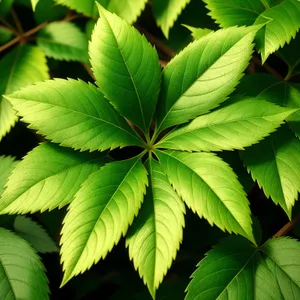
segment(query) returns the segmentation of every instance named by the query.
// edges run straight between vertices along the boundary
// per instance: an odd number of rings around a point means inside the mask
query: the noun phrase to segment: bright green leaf
[[[160,85],[160,67],[157,52],[149,43],[144,36],[141,36],[137,30],[126,23],[116,15],[110,13],[99,6],[101,13],[101,17],[95,27],[90,45],[90,54],[93,71],[100,89],[120,113],[138,126],[146,133],[152,120],[158,96]]]
[[[126,122],[114,109],[95,86],[84,82],[71,79],[67,80],[59,79],[55,79],[27,87],[7,97],[13,105],[14,109],[18,111],[19,115],[23,116],[22,120],[30,124],[29,127],[37,130],[51,140],[62,145],[76,149],[93,151],[110,149],[132,145],[140,145],[141,143],[137,135]]]
[[[206,218],[211,225],[215,224],[221,229],[240,234],[254,242],[254,238],[252,232],[250,212],[247,199],[242,187],[238,181],[236,175],[228,165],[218,157],[210,153],[188,153],[176,151],[155,151],[158,157],[161,165],[170,182],[178,193],[189,207],[201,217]]]
[[[16,216],[14,223],[14,228],[17,234],[30,243],[38,252],[42,253],[55,252],[59,252],[58,248],[43,227],[29,218],[22,216]]]
[[[0,197],[2,193],[3,193],[5,184],[10,175],[12,171],[15,167],[17,163],[12,157],[8,156],[0,156]]]
[[[223,299],[255,299],[259,300],[274,299],[288,299],[295,300],[300,298],[300,276],[298,271],[300,266],[300,242],[289,238],[278,238],[267,241],[263,246],[256,248],[247,241],[239,237],[230,237],[223,240],[211,250],[207,254],[205,258],[198,263],[198,269],[192,274],[192,280],[186,289],[188,293],[185,300],[197,300],[204,299],[208,300]]]
[[[62,60],[70,60],[81,61],[87,63],[88,61],[88,41],[86,36],[80,30],[75,24],[68,22],[52,22],[40,31],[37,41],[38,45],[44,52],[47,56],[55,59]]]
[[[54,0],[56,3],[67,6],[68,7],[77,11],[78,12],[88,16],[95,16],[97,11],[95,3],[95,0]]]
[[[36,6],[39,1],[40,0],[31,0],[32,8],[34,12],[36,7]]]
[[[129,226],[137,214],[142,203],[146,188],[147,181],[147,174],[146,170],[139,159],[134,158],[129,160],[110,163],[105,166],[90,176],[76,195],[74,201],[70,204],[69,209],[64,221],[64,225],[62,230],[61,249],[61,260],[63,264],[64,276],[62,285],[66,284],[71,278],[88,269],[106,255],[126,232]]]
[[[157,116],[158,126],[160,131],[171,126],[185,122],[207,112],[216,107],[222,102],[226,100],[227,96],[232,93],[235,87],[243,75],[242,73],[249,62],[252,52],[253,46],[252,44],[257,28],[251,27],[242,27],[238,28],[230,28],[211,33],[189,45],[166,66],[163,73],[160,99],[158,103]]]
[[[97,153],[93,154],[76,152],[72,150],[48,143],[43,143],[27,155],[17,166],[14,170],[7,183],[7,187],[2,196],[0,203],[0,207],[1,213],[26,213],[39,211],[52,210],[57,207],[61,208],[72,201],[74,196],[88,176],[99,169],[107,160],[103,154]]]
[[[154,299],[157,289],[176,256],[182,237],[182,228],[184,225],[184,216],[185,208],[182,201],[170,185],[158,162],[151,158],[148,162],[148,170],[150,178],[149,187],[143,204],[140,213],[127,234],[127,244],[129,247],[129,255],[140,275],[143,279]]]
[[[114,13],[116,14],[129,23],[134,23],[140,15],[144,9],[148,0],[121,0],[123,1],[117,0],[97,0],[101,5],[109,11]]]
[[[207,7],[210,11],[209,15],[219,24],[223,27],[228,27],[237,25],[240,26],[247,25],[249,26],[253,24],[258,17],[266,8],[261,0],[229,0],[225,1],[221,0],[203,0],[207,5]]]
[[[28,46],[18,46],[0,60],[0,79],[1,77],[0,86],[0,141],[6,133],[8,133],[11,128],[16,123],[17,118],[8,101],[1,96],[12,93],[20,88],[33,83],[44,80],[49,78],[45,55],[42,52],[38,47]]]
[[[242,149],[258,142],[275,130],[282,124],[285,118],[295,111],[288,109],[254,98],[245,98],[245,99],[234,101],[233,103],[226,106],[213,112],[199,117],[195,119],[189,124],[177,130],[172,131],[169,135],[165,136],[158,144],[159,147],[167,148],[176,150],[191,151],[216,151]]]
[[[11,300],[23,299],[38,300],[49,300],[49,294],[48,281],[44,271],[44,268],[38,256],[28,243],[16,235],[9,231],[2,228],[0,228],[0,299]]]
[[[262,58],[262,62],[265,62],[269,55],[273,53],[281,47],[290,42],[292,38],[295,38],[296,34],[300,27],[300,1],[296,0],[284,0],[279,4],[269,9],[264,12],[256,19],[255,24],[259,24],[264,23],[268,20],[270,21],[257,33],[256,42],[256,46],[261,54]]]
[[[196,40],[197,40],[205,36],[213,31],[213,30],[206,28],[198,28],[186,25],[184,25],[187,29],[191,31],[193,39]]]
[[[153,10],[154,16],[158,25],[160,26],[166,38],[168,38],[170,29],[172,28],[175,22],[182,11],[188,4],[191,0],[167,0],[163,1],[159,0],[153,0],[152,3]]]
[[[253,179],[257,181],[260,187],[262,187],[267,197],[271,197],[274,202],[282,207],[290,218],[291,216],[291,211],[300,190],[300,175],[299,171],[300,167],[300,140],[293,135],[286,126],[282,126],[278,131],[258,144],[251,147],[242,152],[241,151],[241,156]]]

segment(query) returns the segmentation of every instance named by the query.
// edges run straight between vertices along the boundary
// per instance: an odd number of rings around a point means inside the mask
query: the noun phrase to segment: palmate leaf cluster
[[[90,60],[96,84],[70,79],[56,79],[30,85],[3,98],[30,127],[48,139],[30,152],[13,170],[0,200],[1,214],[22,214],[50,210],[69,205],[63,224],[61,242],[61,259],[64,273],[63,286],[73,277],[86,271],[101,259],[125,236],[130,258],[154,298],[157,289],[175,258],[182,240],[186,206],[198,215],[224,231],[241,235],[222,243],[205,258],[188,289],[187,299],[197,299],[198,295],[210,289],[211,280],[206,285],[199,282],[216,271],[209,263],[223,257],[226,250],[232,257],[236,254],[242,258],[229,260],[224,263],[221,290],[215,293],[239,292],[239,283],[246,279],[233,275],[241,272],[253,280],[248,289],[253,293],[256,278],[268,271],[273,274],[273,269],[283,265],[284,281],[293,278],[295,293],[299,293],[299,277],[284,268],[286,262],[280,253],[274,264],[272,248],[282,248],[282,240],[272,240],[260,247],[254,237],[248,200],[242,186],[229,165],[213,152],[228,150],[241,150],[243,160],[249,171],[275,203],[279,203],[289,216],[298,194],[300,182],[296,170],[299,163],[299,140],[289,130],[297,130],[298,98],[272,99],[273,88],[289,89],[294,96],[298,87],[276,83],[269,89],[263,88],[256,93],[243,92],[243,82],[234,93],[252,56],[255,39],[265,25],[230,27],[203,35],[183,50],[161,71],[157,52],[138,31],[116,15],[99,6],[100,17],[94,29],[89,47]],[[79,58],[85,49],[70,50],[64,44],[64,31],[59,32],[53,23],[53,28],[47,28],[39,37],[40,48],[45,47],[45,53],[67,53]],[[114,160],[113,149],[125,147],[139,149],[139,154],[126,160]],[[22,236],[22,228],[31,227],[24,219],[16,219],[15,226]],[[258,271],[251,274],[247,264],[254,259]],[[94,5],[89,7],[81,1],[78,6],[82,5],[90,14],[94,14]],[[277,278],[271,276],[268,285],[278,288]],[[47,35],[53,35],[59,45],[47,42]],[[299,247],[297,241],[287,240],[295,249],[296,256]],[[33,241],[41,233],[37,231],[26,240]],[[232,265],[236,273],[225,271]],[[215,294],[209,294],[206,299],[215,299]],[[113,0],[105,5],[113,5]]]

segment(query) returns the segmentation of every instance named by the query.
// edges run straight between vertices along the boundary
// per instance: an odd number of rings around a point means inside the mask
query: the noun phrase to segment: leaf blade
[[[126,245],[129,249],[129,255],[140,275],[143,279],[149,290],[154,299],[156,290],[162,281],[173,260],[174,260],[182,238],[182,228],[184,225],[184,218],[185,208],[183,202],[172,188],[158,163],[150,157],[148,164],[148,171],[150,178],[150,182],[141,211],[127,234]]]
[[[7,183],[6,189],[2,195],[0,203],[0,210],[1,214],[8,213],[12,214],[17,213],[32,213],[38,211],[52,210],[57,207],[62,207],[71,202],[74,196],[88,176],[99,169],[107,160],[103,154],[97,154],[80,153],[48,143],[43,143],[27,155],[17,166],[14,170]]]
[[[160,67],[157,53],[144,36],[140,35],[137,30],[133,28],[118,17],[106,11],[99,6],[101,17],[95,27],[89,49],[93,71],[98,85],[102,91],[117,110],[125,117],[133,122],[147,134],[154,112],[158,96],[160,81]],[[119,98],[121,93],[124,98]]]
[[[10,103],[2,96],[12,93],[20,88],[33,83],[44,80],[49,78],[48,69],[45,56],[38,47],[31,46],[25,45],[27,46],[18,46],[1,59],[0,64],[0,75],[1,79],[0,84],[0,140],[7,134],[17,121],[14,110],[12,109]]]
[[[170,182],[179,195],[191,209],[201,217],[206,218],[211,225],[215,224],[222,230],[237,233],[244,236],[254,243],[255,243],[252,231],[250,214],[250,210],[248,206],[248,201],[243,190],[234,173],[228,165],[215,155],[210,153],[188,153],[176,151],[155,151],[158,157],[161,165]]]
[[[74,200],[69,207],[69,210],[65,218],[62,231],[61,248],[61,261],[63,264],[64,276],[62,285],[66,284],[72,277],[88,269],[106,255],[126,232],[129,224],[131,224],[141,205],[145,191],[145,187],[147,183],[147,172],[139,159],[134,158],[130,160],[112,163],[108,164],[97,172],[91,175],[77,194]]]
[[[0,240],[5,242],[0,242],[0,295],[1,299],[33,299],[31,300],[49,299],[49,294],[48,281],[44,271],[44,268],[38,256],[35,252],[29,245],[29,244],[19,237],[11,232],[0,227]]]
[[[70,22],[52,22],[40,31],[38,35],[37,42],[38,45],[43,51],[47,56],[59,60],[68,60],[81,61],[87,63],[88,61],[88,41],[86,37],[80,30],[76,25]]]
[[[103,150],[133,145],[143,145],[138,136],[125,121],[113,108],[95,86],[79,80],[68,79],[70,80],[56,79],[44,82],[33,86],[29,86],[7,97],[19,114],[23,116],[22,120],[30,124],[29,127],[37,130],[51,140],[61,145],[75,149],[94,151],[96,150],[105,151]]]
[[[215,111],[199,117],[195,119],[189,124],[179,129],[173,131],[167,135],[157,144],[158,146],[176,150],[189,151],[216,151],[240,149],[241,150],[258,142],[271,133],[275,131],[294,110],[289,110],[282,107],[276,106],[260,99],[252,98],[247,98],[243,99],[237,99],[237,101],[231,101],[230,104]]]
[[[253,179],[258,182],[259,186],[263,188],[264,192],[267,197],[271,197],[275,204],[279,204],[283,208],[287,215],[291,218],[291,211],[300,190],[300,177],[296,168],[300,167],[300,142],[289,130],[286,126],[283,126],[275,133],[260,143],[251,147],[240,153],[242,159],[248,170],[251,174]]]
[[[244,28],[230,28],[211,33],[192,43],[187,47],[168,64],[163,71],[161,93],[158,103],[157,116],[158,127],[160,131],[166,128],[183,123],[209,111],[214,108],[227,99],[227,97],[234,89],[243,75],[242,74],[248,63],[251,55],[253,46],[252,44],[257,28]]]

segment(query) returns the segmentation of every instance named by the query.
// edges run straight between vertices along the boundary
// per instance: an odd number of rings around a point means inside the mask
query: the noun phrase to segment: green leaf
[[[37,4],[38,4],[39,0],[31,0],[32,8],[34,12]]]
[[[300,169],[300,140],[293,135],[286,126],[282,126],[278,131],[258,144],[251,147],[242,152],[241,155],[244,163],[254,179],[258,182],[259,186],[263,188],[264,192],[267,197],[271,197],[274,202],[282,207],[290,219],[291,217],[291,211],[300,190],[300,175],[298,170]]]
[[[219,0],[202,0],[208,5],[206,6],[210,11],[209,15],[219,24],[223,27],[228,27],[237,25],[240,26],[247,25],[249,26],[253,24],[260,14],[266,9],[262,1],[258,0],[229,0],[225,1]]]
[[[237,99],[228,105],[208,114],[199,117],[195,119],[189,124],[179,129],[173,131],[162,139],[156,146],[172,149],[187,151],[216,151],[242,149],[258,142],[275,130],[282,124],[285,118],[295,111],[283,108],[257,98],[246,98],[241,100]]]
[[[37,41],[38,45],[44,52],[47,56],[55,59],[62,60],[68,60],[81,61],[87,63],[88,61],[88,41],[86,36],[80,30],[75,24],[68,22],[52,22],[40,31],[38,37]]]
[[[293,132],[300,138],[300,110],[299,112],[300,104],[300,84],[295,84],[283,82],[279,82],[262,91],[259,95],[261,98],[277,104],[292,108],[297,109],[294,113],[287,117],[286,121]]]
[[[115,15],[108,12],[99,6],[101,17],[95,27],[90,45],[90,54],[93,71],[100,89],[120,113],[138,126],[146,133],[152,120],[157,100],[160,87],[160,67],[157,52],[149,43],[144,36],[141,36],[137,30]]]
[[[40,225],[29,218],[22,216],[16,216],[14,223],[14,228],[17,234],[30,243],[37,251],[41,253],[58,252],[58,248],[45,230]]]
[[[67,13],[67,7],[59,5],[58,5],[53,1],[55,0],[39,0],[34,12],[34,18],[37,24],[42,24],[40,23],[46,22],[48,23],[52,21],[56,21],[65,17]]]
[[[1,1],[0,2],[0,15],[4,16],[8,14],[13,4],[14,0],[3,0]]]
[[[140,15],[144,9],[148,1],[149,0],[134,0],[134,2],[131,0],[97,0],[98,4],[99,3],[105,8],[109,11],[115,13],[130,24],[135,22]]]
[[[253,47],[252,43],[255,35],[256,27],[230,28],[211,33],[189,45],[166,66],[163,73],[161,92],[160,98],[158,102],[157,115],[158,127],[160,131],[171,126],[185,122],[209,111],[218,106],[221,102],[225,101],[227,97],[234,89],[243,75],[242,73],[246,67],[250,59]]]
[[[300,242],[289,238],[278,238],[269,240],[262,246],[258,248],[253,247],[250,243],[239,237],[230,237],[223,240],[213,249],[207,253],[205,258],[198,265],[198,269],[192,274],[192,280],[186,289],[188,293],[185,300],[193,300],[204,299],[208,300],[223,299],[256,299],[260,300],[269,299],[298,299],[300,296],[300,277],[298,272],[300,265]]]
[[[211,225],[215,224],[224,231],[232,232],[240,234],[246,237],[254,243],[251,225],[250,210],[248,205],[248,201],[242,187],[238,181],[236,175],[228,165],[218,157],[210,153],[188,153],[176,151],[156,151],[155,153],[158,157],[161,165],[170,182],[179,195],[191,209],[201,217],[206,218]]]
[[[185,27],[189,30],[191,31],[193,39],[196,40],[197,40],[207,35],[213,31],[213,30],[206,28],[198,28],[186,25],[182,25]]]
[[[255,24],[259,24],[264,23],[268,20],[270,21],[257,33],[256,42],[256,46],[261,54],[263,64],[265,62],[269,55],[273,53],[281,47],[290,42],[292,38],[295,38],[296,34],[300,27],[300,2],[297,0],[284,0],[279,4],[269,9],[264,12],[256,19]]]
[[[204,299],[208,300],[223,299],[254,299],[254,283],[255,269],[261,259],[257,249],[246,240],[242,238],[233,236],[223,240],[207,253],[204,259],[197,265],[198,269],[192,274],[192,280],[187,288],[187,295],[185,300],[193,300]],[[268,300],[273,298],[264,298]],[[266,281],[267,277],[263,280]]]
[[[2,193],[3,193],[5,184],[10,175],[12,171],[15,167],[17,163],[14,159],[13,157],[7,156],[0,156],[0,197]]]
[[[13,35],[13,33],[9,30],[4,27],[0,27],[0,45],[2,45],[6,43],[12,39]]]
[[[297,240],[285,237],[281,238],[271,239],[261,247],[261,254],[264,260],[264,264],[260,264],[257,269],[256,276],[256,291],[255,299],[293,299],[295,300],[300,298],[300,277],[298,272],[300,265],[300,244]]]
[[[11,300],[21,299],[40,300],[45,300],[49,299],[49,294],[48,281],[44,271],[44,268],[39,258],[33,249],[29,245],[27,242],[11,232],[0,227],[0,299]]]
[[[7,100],[1,96],[12,93],[20,88],[33,83],[44,80],[49,78],[45,55],[42,52],[38,47],[30,46],[26,46],[18,46],[0,60],[0,79],[1,77],[0,86],[0,141],[6,133],[8,133],[17,120],[15,113]]]
[[[170,30],[173,26],[178,17],[191,0],[168,0],[164,1],[158,0],[153,0],[152,5],[154,16],[158,25],[162,30],[167,39],[169,36],[169,32]]]
[[[95,16],[97,11],[95,3],[95,0],[83,0],[85,1],[79,0],[53,0],[58,4],[64,5],[78,12],[88,16]]]
[[[107,255],[107,254],[126,232],[129,226],[137,214],[142,203],[147,182],[147,174],[146,170],[139,159],[134,158],[129,160],[110,163],[103,167],[88,178],[76,195],[74,201],[70,204],[67,215],[64,220],[64,225],[62,230],[61,247],[61,260],[63,264],[64,276],[62,285],[66,284],[72,277],[82,273]]]
[[[70,149],[65,148],[49,143],[43,143],[30,152],[17,166],[14,170],[7,183],[7,187],[2,196],[0,203],[0,209],[1,213],[26,213],[39,211],[52,210],[57,207],[61,208],[72,201],[74,196],[88,176],[99,169],[102,165],[108,161],[103,154],[97,153],[93,154],[76,152]]]
[[[129,255],[134,263],[135,269],[138,269],[140,275],[144,281],[154,299],[156,291],[175,258],[182,239],[182,228],[184,225],[184,218],[185,208],[182,201],[170,185],[158,162],[150,158],[147,165],[150,178],[150,183],[140,213],[127,234],[127,246],[129,246]]]
[[[27,87],[6,97],[8,98],[19,115],[23,116],[22,120],[30,124],[29,127],[37,130],[51,140],[62,145],[76,149],[93,151],[98,150],[102,151],[131,145],[141,145],[141,142],[136,134],[126,122],[114,109],[95,86],[84,82],[80,80],[71,80],[55,79]]]

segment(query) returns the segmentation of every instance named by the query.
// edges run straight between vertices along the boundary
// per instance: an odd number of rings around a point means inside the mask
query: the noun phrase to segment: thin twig
[[[11,9],[11,14],[12,16],[18,31],[20,35],[24,33],[24,31],[20,21],[14,9]]]
[[[16,35],[18,35],[18,31],[9,23],[4,19],[1,17],[0,18],[0,22],[4,25],[5,25],[7,29],[11,31]]]
[[[45,22],[41,24],[30,30],[26,32],[21,35],[19,35],[15,38],[7,43],[0,47],[0,53],[10,47],[20,42],[25,38],[29,37],[37,32],[48,25],[49,23],[50,22]],[[61,20],[61,22],[67,22],[71,21],[80,17],[82,17],[82,15],[70,15],[72,16],[67,16],[67,17]]]
[[[159,40],[153,35],[145,29],[142,27],[136,24],[135,26],[140,32],[144,34],[150,43],[156,46],[156,48],[164,54],[170,59],[172,59],[176,54],[176,52],[172,49]]]
[[[294,227],[299,221],[300,223],[300,212],[298,215],[284,226],[274,235],[273,234],[273,238],[277,238],[278,237],[287,235]]]
[[[94,81],[95,81],[95,78],[93,73],[89,66],[85,63],[82,63],[82,65],[87,72]]]
[[[269,65],[266,63],[262,64],[262,63],[257,57],[253,56],[253,62],[257,65],[264,68],[267,72],[271,74],[280,80],[283,81],[284,79],[280,74],[279,72],[278,72]]]

